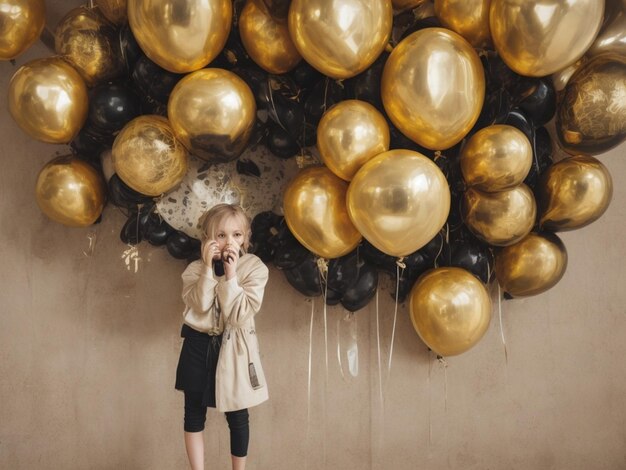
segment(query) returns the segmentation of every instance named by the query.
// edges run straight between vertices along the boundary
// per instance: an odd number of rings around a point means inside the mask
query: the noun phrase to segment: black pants
[[[238,457],[245,457],[247,454],[249,439],[249,417],[247,409],[239,410],[225,413],[230,431],[230,439],[231,455]],[[204,430],[205,425],[207,408],[202,402],[203,396],[203,392],[196,392],[184,391],[185,401],[184,430],[187,432],[199,432]]]

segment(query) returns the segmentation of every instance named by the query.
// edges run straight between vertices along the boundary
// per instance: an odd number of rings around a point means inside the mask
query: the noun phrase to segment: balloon
[[[568,258],[566,249],[559,237],[551,233],[531,233],[517,243],[499,250],[496,254],[496,276],[500,285],[505,292],[514,297],[537,295],[555,286],[565,273]]]
[[[109,180],[108,185],[108,193],[110,202],[116,206],[129,209],[136,209],[138,205],[148,204],[152,202],[152,197],[144,195],[135,191],[124,183],[117,174],[113,174]]]
[[[266,143],[267,148],[277,157],[283,159],[287,159],[296,155],[300,149],[300,148],[296,140],[285,130],[279,125],[272,122],[268,127],[268,133]]]
[[[263,2],[269,12],[274,18],[285,21],[287,18],[290,4],[292,0],[263,0]]]
[[[521,75],[540,77],[554,73],[576,62],[592,44],[602,24],[604,9],[604,2],[595,0],[569,0],[565,2],[561,0],[492,0],[490,14],[490,26],[493,41],[496,49],[508,66]]]
[[[491,36],[489,26],[489,15],[491,0],[435,0],[434,9],[436,15],[444,26],[454,31],[465,38],[474,48],[483,48],[491,45]]]
[[[15,58],[24,52],[32,46],[41,34],[45,25],[45,21],[46,9],[44,0],[4,0],[0,12],[0,60],[10,60]]]
[[[365,263],[359,268],[357,280],[349,286],[341,298],[341,303],[343,307],[349,311],[354,312],[363,308],[369,303],[376,293],[378,285],[378,272],[374,266]]]
[[[413,8],[425,2],[427,0],[392,0],[392,4],[394,9],[397,10],[403,10]]]
[[[286,73],[294,68],[302,59],[291,39],[286,23],[279,22],[272,17],[266,9],[261,0],[247,0],[239,19],[239,31],[243,45],[250,56],[258,65],[269,73],[278,74]]]
[[[124,243],[130,245],[136,245],[141,242],[143,238],[143,234],[139,229],[139,213],[133,212],[129,217],[123,226],[120,232],[120,240]]]
[[[346,181],[350,181],[361,166],[375,156],[389,150],[389,128],[383,115],[376,110],[373,106],[363,101],[353,100],[346,100],[335,105],[323,115],[317,130],[317,146],[324,164],[335,174]]]
[[[119,45],[118,33],[110,23],[101,15],[97,9],[89,9],[82,6],[71,10],[61,20],[58,24],[55,31],[55,52],[69,61],[81,75],[89,87],[94,85],[121,76],[124,70],[124,65],[118,53]]]
[[[338,82],[327,77],[316,83],[309,93],[305,101],[304,108],[305,118],[307,122],[317,125],[326,111],[333,105],[338,103],[344,99],[345,91],[342,85]]]
[[[525,135],[515,127],[504,125],[494,125],[482,129],[472,136],[463,148],[460,155],[460,164],[464,179],[469,186],[488,192],[496,192],[515,187],[524,181],[531,167],[533,155],[531,144]]]
[[[43,167],[38,176],[35,190],[37,202],[42,212],[49,218],[54,221],[70,227],[85,227],[91,225],[100,217],[106,201],[106,190],[104,181],[98,172],[89,164],[71,156],[62,156],[52,160]]]
[[[577,156],[562,160],[552,165],[542,177],[537,189],[537,195],[541,225],[544,229],[552,231],[566,231],[581,228],[597,220],[607,209],[612,198],[613,189],[611,176],[606,167],[599,161],[593,157],[587,156]]]
[[[11,79],[8,94],[8,108],[13,118],[24,131],[37,140],[50,143],[68,143],[79,132],[87,117],[88,105],[87,89],[83,80],[79,74],[69,63],[58,57],[32,60],[18,69]]]
[[[550,135],[545,127],[536,129],[535,134],[533,154],[533,164],[531,165],[531,169],[524,183],[528,186],[535,192],[541,174],[542,174],[553,164],[553,147]]]
[[[188,75],[179,82],[171,93],[168,104],[168,115],[176,136],[192,154],[209,161],[227,161],[238,157],[246,147],[254,126],[256,111],[256,106],[253,94],[247,84],[234,73],[221,69],[203,69]]]
[[[168,71],[176,73],[186,73],[200,69],[210,63],[219,53],[226,43],[231,26],[232,12],[231,0],[153,0],[148,2],[141,0],[128,0],[128,19],[133,33],[142,49],[150,59]]]
[[[103,16],[116,25],[123,25],[128,21],[127,8],[127,0],[95,0],[95,3],[100,10]]]
[[[305,61],[300,61],[298,65],[294,68],[290,74],[293,78],[296,83],[301,87],[306,88],[311,87],[321,80],[324,76],[318,71]]]
[[[377,248],[385,253],[393,256],[402,257],[412,253],[426,244],[436,235],[445,223],[450,209],[450,192],[444,175],[432,161],[419,153],[408,150],[391,150],[378,155],[361,167],[350,184],[347,197],[348,212],[352,221],[364,237]]]
[[[292,180],[285,190],[283,198],[283,207],[286,221],[290,230],[301,243],[308,249],[319,256],[325,258],[337,258],[350,252],[360,243],[361,236],[348,217],[346,206],[346,198],[347,184],[324,167],[309,167],[300,171]]]
[[[566,87],[557,111],[556,122],[557,135],[561,146],[567,153],[594,155],[606,152],[626,140],[626,107],[624,103],[623,91],[626,86],[626,58],[609,54],[590,60],[574,74]]]
[[[168,237],[166,243],[166,249],[171,256],[177,259],[185,259],[193,255],[193,252],[197,250],[200,246],[199,241],[192,238],[180,231],[173,231]]]
[[[325,75],[338,79],[350,78],[358,74],[371,65],[385,48],[390,37],[392,28],[392,9],[389,0],[292,0],[288,17],[289,31],[297,49],[306,61]]]
[[[551,80],[547,78],[541,78],[534,81],[529,89],[524,92],[525,96],[517,105],[531,121],[535,127],[541,126],[552,120],[556,111],[556,92],[553,84]]]
[[[126,67],[126,71],[130,73],[134,68],[137,61],[143,54],[143,53],[131,31],[130,27],[127,23],[119,29],[119,47],[121,56]]]
[[[108,83],[94,88],[89,99],[89,119],[95,126],[104,131],[115,132],[119,131],[130,121],[141,114],[140,103],[139,97],[129,88],[122,83]]]
[[[453,266],[465,269],[473,274],[486,284],[490,282],[490,276],[493,272],[493,257],[489,247],[481,243],[472,236],[462,238],[462,239],[451,241],[447,249],[447,256],[443,256],[443,266]]]
[[[586,57],[591,58],[595,57],[601,54],[612,53],[622,56],[626,56],[626,0],[606,0],[604,19],[601,29],[590,48],[586,52]]]
[[[315,256],[311,253],[310,253],[303,262],[293,269],[288,269],[283,271],[289,284],[304,295],[310,297],[322,295],[321,277]]]
[[[88,120],[78,134],[70,143],[70,147],[73,153],[79,156],[95,162],[99,160],[102,153],[106,150],[111,148],[115,137],[110,133],[101,131],[97,128]]]
[[[462,209],[464,222],[473,234],[490,245],[505,246],[513,244],[519,241],[531,231],[534,225],[537,211],[535,200],[532,192],[526,185],[522,184],[514,188],[495,193],[485,193],[472,188],[465,192]]]
[[[346,290],[358,280],[360,271],[365,263],[359,256],[359,250],[357,249],[350,253],[339,258],[333,259],[328,263],[328,272],[326,280],[326,284],[328,288],[342,295],[346,292]]]
[[[112,147],[113,164],[116,172],[123,181],[133,189],[145,195],[158,196],[179,184],[187,171],[187,153],[183,146],[177,140],[167,119],[160,116],[150,115],[145,115],[136,118],[127,124],[117,136]]]
[[[411,291],[409,311],[414,328],[426,345],[437,354],[443,356],[451,356],[460,354],[470,349],[480,340],[487,330],[491,319],[491,301],[485,286],[474,276],[464,269],[453,267],[443,267],[429,271],[420,278]]]
[[[291,175],[298,171],[294,161],[291,166],[284,161],[276,158],[261,146],[256,149],[249,149],[236,161],[210,165],[196,158],[190,158],[189,169],[180,184],[157,201],[157,209],[163,218],[173,227],[186,233],[192,237],[200,239],[202,231],[197,224],[201,215],[213,206],[219,203],[240,204],[250,219],[261,212],[273,209],[280,201],[284,189]],[[246,161],[258,168],[260,177],[252,173],[242,174],[237,170],[237,162]]]
[[[176,74],[163,69],[153,62],[146,55],[141,55],[138,59],[134,66],[131,78],[141,95],[146,95],[154,99],[167,101],[171,93],[175,86],[184,76],[183,74]]]
[[[384,110],[381,97],[380,86],[384,66],[389,56],[389,53],[383,52],[375,62],[370,67],[360,74],[344,82],[347,98],[365,101],[371,104],[378,110]]]
[[[442,150],[451,147],[460,141],[472,128],[479,116],[484,99],[485,81],[480,59],[469,43],[456,33],[442,28],[428,28],[413,33],[398,44],[385,64],[381,85],[382,98],[385,109],[391,120],[405,135],[420,145],[433,150]]]

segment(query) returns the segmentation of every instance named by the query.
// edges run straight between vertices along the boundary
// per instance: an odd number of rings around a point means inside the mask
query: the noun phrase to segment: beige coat
[[[268,399],[268,390],[260,359],[254,316],[260,310],[268,277],[268,269],[257,256],[245,253],[238,261],[237,276],[227,281],[225,276],[216,276],[211,266],[207,266],[200,260],[192,262],[182,274],[183,286],[182,297],[186,307],[183,313],[184,323],[201,332],[212,333],[223,331],[223,338],[216,373],[216,408],[220,411],[233,411],[257,405]]]

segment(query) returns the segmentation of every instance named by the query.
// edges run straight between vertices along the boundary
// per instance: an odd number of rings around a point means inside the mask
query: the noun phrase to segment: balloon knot
[[[448,363],[444,357],[440,355],[437,355],[437,359],[440,364],[445,368],[449,367],[448,366]]]
[[[406,269],[406,264],[403,262],[404,258],[405,257],[401,257],[396,260],[396,264],[399,268],[404,269]]]
[[[319,270],[323,280],[326,282],[328,271],[328,260],[324,258],[320,257],[316,259],[316,262]]]
[[[434,154],[434,161],[436,161],[440,158],[444,157],[444,156],[440,150],[436,150]]]

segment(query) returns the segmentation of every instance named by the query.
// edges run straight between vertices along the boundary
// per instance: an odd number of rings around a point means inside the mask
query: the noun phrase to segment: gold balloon
[[[464,195],[462,212],[464,221],[472,233],[485,242],[495,246],[506,246],[516,243],[530,233],[535,223],[537,210],[535,200],[532,192],[524,183],[514,188],[495,193],[485,193],[472,188],[468,189]]]
[[[447,219],[450,207],[450,193],[447,181],[440,169],[431,160],[419,153],[408,150],[391,150],[378,155],[364,164],[354,177],[349,187],[347,198],[348,212],[353,223],[364,237],[378,249],[392,256],[402,257],[411,254],[426,244],[440,231]]]
[[[361,235],[350,221],[346,208],[346,193],[348,184],[336,176],[324,167],[309,167],[299,172],[288,185],[285,191],[283,199],[284,216],[290,230],[301,243],[308,249],[319,256],[325,258],[338,258],[352,251],[361,241]]]
[[[243,80],[233,73],[222,69],[208,68],[191,73],[179,81],[171,93],[168,103],[168,116],[176,136],[191,153],[205,160],[222,161],[231,160],[239,156],[245,148],[252,132],[256,116],[256,103],[251,90]]]
[[[35,190],[37,202],[42,212],[53,221],[72,227],[85,227],[94,223],[102,213],[106,200],[106,185],[99,173],[89,164],[77,158],[69,156],[56,157],[43,167],[38,176]]]
[[[18,56],[31,47],[39,37],[44,27],[46,10],[44,0],[3,0],[0,10],[0,60],[11,60]]]
[[[68,143],[77,135],[87,118],[88,106],[87,88],[80,75],[69,63],[58,57],[32,60],[18,69],[11,80],[8,93],[8,106],[10,113],[19,126],[33,138],[47,143]]]
[[[626,58],[611,54],[606,54],[593,59],[585,64],[573,75],[565,89],[557,109],[556,120],[556,129],[560,145],[567,153],[594,155],[606,152],[626,140],[626,105],[624,104],[626,91]]]
[[[540,183],[537,188],[538,192],[537,196],[541,225],[544,229],[552,231],[564,231],[577,229],[585,226],[597,220],[606,210],[610,203],[613,191],[612,180],[608,169],[599,161],[593,157],[587,156],[577,156],[562,160],[552,165],[542,176]]]
[[[59,23],[55,31],[55,52],[67,59],[79,72],[89,87],[102,82],[112,79],[122,74],[124,70],[122,61],[119,52],[119,40],[116,29],[95,9],[88,9],[84,7],[79,7],[70,11]]]
[[[395,10],[400,10],[398,11],[414,8],[427,1],[428,0],[392,0],[392,5]]]
[[[508,125],[493,125],[482,129],[472,136],[463,148],[460,155],[460,166],[465,180],[468,185],[487,192],[495,192],[512,188],[523,182],[532,166],[533,153],[531,145],[526,135],[516,128]]]
[[[496,253],[495,262],[495,270],[498,281],[504,292],[516,297],[537,295],[548,290],[558,283],[564,274],[567,266],[567,251],[561,240],[555,235],[551,233],[531,233],[516,244],[503,248]]]
[[[385,65],[381,83],[381,94],[385,109],[391,120],[402,133],[420,145],[429,149],[442,150],[451,147],[460,141],[472,128],[479,116],[484,101],[485,81],[483,69],[478,55],[467,41],[454,32],[441,28],[427,28],[411,34],[401,41],[392,52]]]
[[[429,348],[439,355],[444,356],[458,355],[472,348],[483,336],[488,329],[491,317],[491,301],[485,286],[471,273],[463,269],[455,267],[443,267],[428,271],[418,279],[410,294],[410,314],[413,325],[419,336]]]
[[[224,47],[230,31],[232,16],[232,5],[230,0],[128,0],[128,16],[130,27],[141,49],[151,60],[167,70],[176,73],[186,73],[200,69],[210,63]]]
[[[271,16],[260,0],[247,0],[239,19],[239,28],[242,44],[252,59],[262,68],[271,74],[281,74],[290,71],[303,59],[294,45],[288,30],[287,24],[279,22]]]
[[[338,79],[350,78],[362,72],[374,62],[385,48],[391,35],[393,13],[390,0],[293,0],[289,12],[288,20],[290,33],[298,51],[307,62],[325,75]]]
[[[489,26],[489,15],[491,0],[435,0],[434,7],[435,13],[443,25],[461,35],[474,47],[479,48],[483,48],[491,45],[491,36]]]
[[[605,53],[614,53],[622,56],[626,56],[626,0],[606,0],[604,19],[600,32],[596,37],[592,45],[585,54],[587,57],[592,58]]]
[[[592,0],[492,0],[490,14],[490,27],[493,41],[496,49],[506,64],[517,73],[527,76],[540,77],[554,73],[576,62],[591,45],[601,27],[604,11],[604,1]]]
[[[366,162],[375,156],[388,150],[390,139],[388,124],[382,114],[371,104],[357,100],[345,100],[335,105],[322,116],[317,131],[317,146],[323,161],[328,168],[335,174],[346,181],[350,181],[359,168]]]
[[[122,25],[126,23],[128,19],[127,10],[127,0],[95,0],[96,5],[98,6],[103,16],[116,25]]]
[[[115,171],[125,184],[143,194],[151,196],[158,196],[177,186],[182,180],[187,170],[188,164],[188,158],[187,151],[179,141],[175,138],[174,133],[167,119],[156,115],[144,115],[136,118],[129,122],[116,137],[112,150],[112,158]]]

